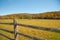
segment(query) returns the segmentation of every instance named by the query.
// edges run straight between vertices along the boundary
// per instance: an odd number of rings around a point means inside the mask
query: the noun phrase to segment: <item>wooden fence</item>
[[[60,33],[60,29],[54,28],[49,28],[36,26],[29,25],[23,24],[18,24],[16,20],[14,18],[13,23],[1,23],[0,21],[0,24],[3,24],[14,25],[14,31],[12,31],[5,29],[0,28],[0,30],[1,30],[14,34],[14,38],[11,38],[1,33],[0,34],[1,35],[11,40],[17,40],[17,34],[20,35],[24,36],[25,37],[30,38],[34,40],[46,40],[44,39],[38,38],[33,36],[27,35],[16,31],[19,29],[17,29],[17,25],[24,27],[27,27],[36,29],[49,31],[53,32],[57,32]]]

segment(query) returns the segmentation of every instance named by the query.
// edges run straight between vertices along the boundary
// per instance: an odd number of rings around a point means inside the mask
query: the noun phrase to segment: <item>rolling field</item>
[[[60,33],[54,32],[43,30],[35,29],[21,26],[17,26],[19,34],[20,32],[24,34],[25,34],[39,38],[47,40],[60,40]],[[51,28],[60,28],[60,20],[52,20],[40,19],[16,19],[19,24],[22,23],[20,24],[25,24],[29,25],[38,26]],[[0,24],[0,28],[3,28],[9,30],[14,31],[13,26],[13,25],[4,24]],[[4,34],[12,38],[14,38],[14,36],[12,35],[15,35],[4,31],[1,31],[0,29],[0,33]],[[18,35],[17,39],[20,40],[32,40],[32,39],[19,35]],[[5,22],[10,23],[14,21],[11,19],[0,19],[0,22]],[[0,35],[0,39],[3,40],[8,40],[8,39]]]

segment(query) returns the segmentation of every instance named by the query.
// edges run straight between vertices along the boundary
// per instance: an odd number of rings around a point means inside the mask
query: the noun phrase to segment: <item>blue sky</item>
[[[51,11],[60,11],[60,0],[0,0],[0,15],[3,15],[16,13],[38,13]]]

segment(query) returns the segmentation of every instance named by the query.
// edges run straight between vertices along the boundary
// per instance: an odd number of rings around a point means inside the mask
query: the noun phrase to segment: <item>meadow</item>
[[[47,40],[60,40],[60,33],[54,32],[43,30],[35,29],[26,27],[18,26],[17,25],[18,31],[19,32],[20,32],[24,34],[25,34],[39,38],[41,38]],[[49,19],[51,20],[47,19],[16,19],[17,21],[17,23],[21,24],[19,23],[24,24],[36,26],[46,27],[51,28],[60,28],[60,20],[55,20]],[[10,25],[6,24],[8,25],[4,24],[0,24],[0,28],[8,29],[9,30],[14,31],[14,29],[13,25]],[[14,38],[14,34],[13,34],[0,30],[0,33],[4,34],[12,38]],[[18,35],[17,39],[20,40],[32,40],[32,39],[19,35]],[[13,22],[13,19],[0,19],[0,22],[5,22],[9,23]],[[8,40],[8,39],[0,35],[0,39],[3,40]]]

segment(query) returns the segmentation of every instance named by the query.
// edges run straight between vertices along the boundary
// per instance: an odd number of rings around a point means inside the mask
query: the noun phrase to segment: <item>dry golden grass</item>
[[[23,20],[25,19],[19,20],[21,19],[17,20],[18,22],[19,23],[32,25],[37,26],[48,27],[52,28],[50,27],[55,28],[60,28],[60,20],[53,20],[41,19],[40,20],[38,19],[33,20],[35,19],[28,20],[30,19]]]
[[[31,35],[29,36],[34,36],[39,38],[43,38],[47,40],[60,40],[60,33],[53,32],[42,30],[41,30],[30,28],[25,27],[21,26],[17,26],[18,28],[18,32],[20,32],[24,34]],[[18,24],[19,23],[32,25],[37,26],[47,27],[52,28],[60,28],[60,20],[48,20],[40,19],[42,20],[35,19],[37,20],[33,19],[17,19]],[[5,28],[6,29],[14,31],[13,30],[13,25],[10,25],[0,24],[0,28]],[[18,36],[18,40],[32,40],[32,39],[19,35]],[[9,32],[0,31],[0,33],[2,33],[9,36],[9,37],[13,37],[13,34],[7,33]],[[11,19],[5,20],[7,19],[4,20],[0,19],[0,22],[13,22],[13,20]],[[0,39],[2,40],[6,40],[4,39],[8,40],[9,39],[4,38],[6,37],[0,36]],[[3,39],[1,39],[2,37]]]

